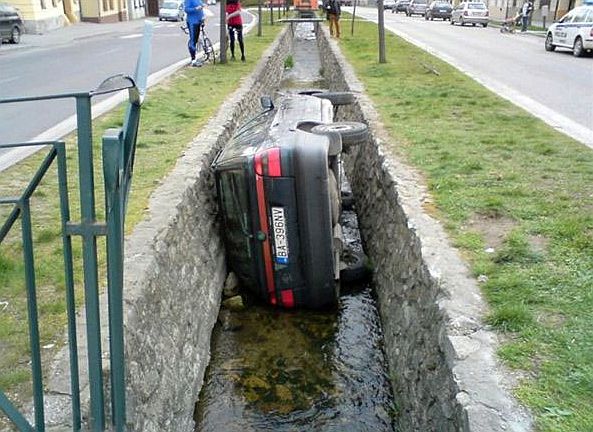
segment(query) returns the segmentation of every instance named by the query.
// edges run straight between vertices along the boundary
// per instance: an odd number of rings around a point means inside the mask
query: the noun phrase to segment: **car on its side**
[[[320,308],[336,306],[338,300],[343,238],[340,222],[341,204],[341,154],[367,138],[367,125],[351,122],[333,122],[335,107],[353,102],[352,93],[303,92],[281,96],[275,103],[268,97],[262,98],[262,112],[238,128],[234,136],[214,160],[213,165],[228,265],[235,273],[243,286],[271,305],[286,308]]]
[[[396,0],[396,3],[394,9],[392,9],[392,12],[398,13],[401,12],[406,12],[408,4],[409,4],[410,0]]]
[[[396,5],[396,1],[394,0],[383,0],[383,6],[384,10],[388,10],[390,9],[393,11],[394,10]]]
[[[589,0],[589,2],[582,6],[576,7],[561,18],[558,22],[554,23],[548,28],[546,36],[545,45],[546,51],[553,51],[558,47],[571,49],[574,56],[579,57],[583,56],[586,52],[590,53],[593,49],[593,1]]]
[[[166,21],[172,20],[175,21],[183,21],[185,16],[184,7],[184,2],[179,0],[167,0],[162,3],[159,9],[159,16],[158,14],[159,21],[165,20]]]
[[[418,15],[424,16],[425,13],[427,8],[427,0],[411,0],[408,5],[406,9],[406,14],[407,16]]]
[[[426,20],[434,20],[435,18],[439,18],[445,20],[451,19],[452,8],[451,4],[447,1],[441,0],[435,0],[430,3],[426,10],[425,17]]]
[[[462,25],[471,24],[474,26],[477,24],[487,27],[489,20],[489,13],[488,9],[484,3],[471,1],[469,2],[463,2],[456,6],[452,11],[450,21],[451,25],[458,23]]]
[[[13,6],[5,3],[0,3],[0,43],[5,42],[16,44],[20,43],[22,34],[24,33],[24,27],[23,18],[19,10]]]

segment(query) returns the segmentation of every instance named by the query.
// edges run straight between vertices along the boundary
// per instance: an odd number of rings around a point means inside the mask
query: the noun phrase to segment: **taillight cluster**
[[[277,177],[281,176],[281,167],[280,148],[275,147],[273,148],[267,149],[260,152],[255,155],[255,171],[257,175],[264,176]]]

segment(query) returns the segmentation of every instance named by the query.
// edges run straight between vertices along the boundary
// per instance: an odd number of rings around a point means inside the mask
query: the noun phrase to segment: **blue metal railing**
[[[125,431],[125,371],[123,325],[123,237],[126,205],[131,183],[141,106],[146,92],[152,33],[152,23],[146,21],[143,42],[134,77],[119,75],[108,78],[94,90],[86,93],[74,93],[0,100],[0,104],[74,98],[76,104],[77,132],[78,172],[81,210],[80,223],[71,222],[68,195],[66,151],[64,142],[57,141],[29,143],[0,144],[0,148],[48,146],[49,151],[24,191],[18,197],[0,198],[0,204],[13,206],[6,220],[0,228],[0,245],[20,216],[24,259],[31,357],[34,413],[34,427],[25,417],[0,390],[0,408],[20,431],[45,431],[43,382],[40,349],[33,239],[29,201],[55,159],[57,164],[64,260],[70,361],[72,420],[73,430],[78,432],[82,428],[73,268],[72,236],[82,236],[84,294],[87,325],[86,329],[89,383],[90,393],[89,428],[94,431],[105,431],[105,401],[102,371],[102,353],[100,324],[97,237],[107,236],[107,259],[112,427],[117,431]],[[107,130],[103,137],[102,154],[105,191],[105,224],[96,221],[92,129],[91,100],[94,96],[122,91],[128,90],[128,104],[123,128]]]

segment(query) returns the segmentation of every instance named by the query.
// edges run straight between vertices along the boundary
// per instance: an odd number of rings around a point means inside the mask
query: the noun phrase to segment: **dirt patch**
[[[468,229],[479,232],[483,236],[486,248],[491,248],[498,249],[502,244],[510,231],[518,225],[518,223],[509,217],[503,216],[497,216],[478,214],[476,214],[470,218],[467,224]]]

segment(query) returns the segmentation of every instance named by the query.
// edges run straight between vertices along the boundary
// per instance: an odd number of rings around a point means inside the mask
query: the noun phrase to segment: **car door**
[[[0,4],[0,38],[3,38],[8,36],[9,35],[9,31],[8,14],[6,7],[4,5]]]
[[[566,44],[571,47],[573,46],[576,39],[579,34],[580,28],[585,25],[586,18],[588,13],[587,9],[580,8],[573,10],[574,17],[571,23],[567,25],[566,32]]]
[[[561,19],[554,30],[554,43],[557,45],[567,46],[568,28],[572,21],[574,17],[574,13],[570,12]]]

